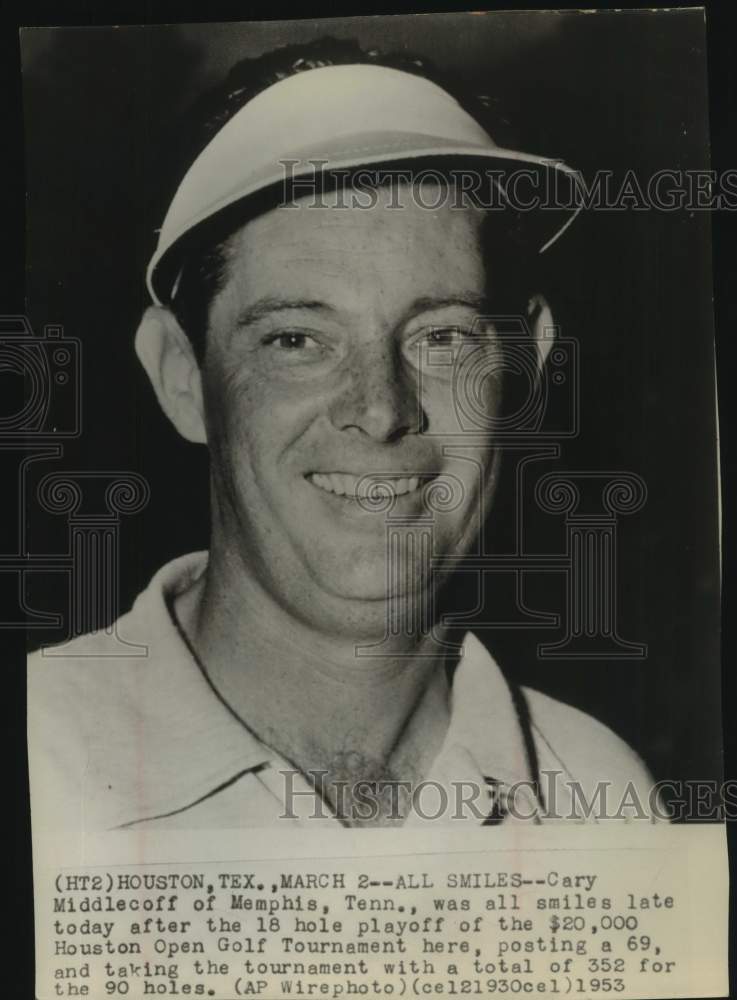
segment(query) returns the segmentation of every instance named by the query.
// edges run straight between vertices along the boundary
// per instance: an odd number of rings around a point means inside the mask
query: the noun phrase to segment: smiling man
[[[30,718],[34,824],[65,829],[232,827],[296,823],[407,825],[433,820],[486,823],[545,814],[541,775],[554,772],[590,794],[598,781],[609,782],[618,798],[630,785],[647,807],[650,778],[635,754],[602,724],[539,693],[518,689],[474,636],[453,634],[436,614],[436,595],[453,581],[436,568],[438,557],[463,557],[491,509],[501,456],[493,433],[467,435],[459,415],[459,397],[480,370],[475,399],[491,427],[508,404],[501,316],[519,315],[529,331],[529,349],[539,370],[544,365],[553,321],[550,306],[533,285],[531,260],[566,227],[545,218],[513,220],[470,197],[468,181],[496,168],[571,173],[565,165],[496,146],[479,120],[413,62],[388,65],[349,46],[329,45],[280,52],[238,67],[211,103],[208,134],[172,199],[148,273],[152,300],[137,331],[136,348],[164,412],[183,436],[210,449],[212,519],[210,548],[165,565],[117,627],[118,634],[149,649],[147,658],[107,657],[104,635],[84,636],[66,650],[66,662],[35,657],[30,672]]]

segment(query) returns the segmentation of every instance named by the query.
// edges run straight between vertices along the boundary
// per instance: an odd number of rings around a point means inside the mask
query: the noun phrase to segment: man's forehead
[[[283,294],[284,289],[290,290],[290,298],[310,300],[315,283],[324,289],[343,283],[344,297],[358,296],[362,288],[380,280],[386,294],[400,277],[409,284],[406,296],[449,298],[462,289],[477,289],[484,276],[480,232],[484,213],[471,207],[454,208],[447,199],[426,207],[408,197],[398,209],[393,195],[386,188],[376,189],[377,199],[360,206],[317,204],[308,196],[289,207],[277,207],[244,224],[231,238],[227,246],[225,278],[221,292],[235,294],[237,298]]]
[[[424,185],[420,196],[412,185],[405,182],[356,188],[340,188],[317,196],[305,195],[266,211],[245,223],[230,239],[230,256],[235,252],[287,252],[303,240],[312,241],[326,250],[333,246],[338,253],[342,247],[363,242],[368,253],[372,250],[371,240],[377,241],[376,254],[380,254],[382,240],[401,241],[411,244],[421,239],[431,239],[435,230],[443,229],[446,238],[457,242],[474,238],[484,218],[484,212],[474,206],[457,204],[453,198],[452,185],[434,181]]]

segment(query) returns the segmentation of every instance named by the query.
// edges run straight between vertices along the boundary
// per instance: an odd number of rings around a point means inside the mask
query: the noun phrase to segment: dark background
[[[735,705],[737,697],[734,666],[735,648],[734,601],[735,583],[734,538],[736,441],[731,401],[736,358],[737,300],[734,291],[737,268],[737,218],[734,213],[722,212],[712,216],[712,245],[715,251],[713,275],[714,283],[720,420],[724,571],[723,575],[722,662],[723,711],[716,711],[717,671],[713,659],[716,628],[706,624],[696,630],[697,656],[690,656],[691,642],[681,653],[674,642],[668,642],[669,661],[664,653],[657,677],[653,674],[652,695],[648,703],[655,711],[643,728],[643,735],[654,731],[669,732],[668,745],[675,751],[685,726],[691,733],[685,757],[691,760],[693,772],[697,771],[694,755],[702,745],[716,751],[722,722],[726,749],[726,776],[735,777]],[[626,143],[631,149],[654,152],[646,135],[635,136],[628,126],[627,115],[637,122],[642,101],[647,102],[649,93],[640,90],[636,81],[646,79],[651,71],[653,79],[664,83],[660,97],[663,105],[648,122],[648,129],[659,135],[660,115],[665,109],[688,103],[687,87],[680,76],[680,55],[663,77],[659,40],[653,38],[659,22],[653,18],[651,31],[647,33],[641,16],[634,27],[619,27],[618,38],[624,37],[629,47],[623,50],[614,42],[614,36],[589,23],[583,48],[551,49],[545,63],[553,75],[545,79],[538,74],[535,63],[527,60],[514,76],[517,81],[532,74],[526,89],[538,99],[531,106],[541,109],[531,123],[542,129],[552,119],[564,132],[558,133],[562,142],[546,152],[557,152],[564,156],[563,135],[576,142],[570,156],[575,165],[583,167],[587,155],[603,163]],[[61,3],[44,0],[6,0],[0,3],[0,107],[2,111],[4,149],[0,158],[0,215],[2,230],[0,242],[0,306],[5,314],[19,314],[25,309],[25,258],[24,254],[26,210],[24,195],[26,188],[20,60],[18,26],[62,24],[92,27],[103,24],[146,24],[178,21],[229,20],[286,17],[295,16],[291,6],[272,0],[267,4],[227,0],[211,0],[205,11],[200,3],[188,3],[184,0],[112,0],[103,4],[82,0]],[[8,976],[13,995],[22,998],[33,997],[33,926],[29,805],[25,759],[25,664],[23,636],[19,629],[3,633],[8,654],[6,661],[6,710],[4,714],[4,759],[13,765],[6,774],[4,804],[11,822],[4,824],[12,872],[5,898],[8,904],[7,949],[13,960]],[[737,105],[737,62],[734,57],[734,39],[737,34],[736,6],[727,0],[706,0],[710,128],[713,167],[720,170],[733,169],[737,164],[737,137],[735,127],[735,109]],[[121,406],[122,392],[118,390],[115,370],[103,365],[96,380],[87,379],[85,384],[88,412],[94,412],[90,394],[94,391],[98,403],[94,408],[98,412],[96,438],[105,442],[98,455],[90,453],[88,465],[99,468],[106,463],[108,439],[120,448],[123,415],[130,414],[130,405]],[[594,333],[604,322],[613,328],[612,309],[621,317],[629,312],[627,291],[631,282],[640,278],[647,242],[639,252],[637,241],[628,237],[626,226],[615,245],[621,254],[610,253],[611,259],[628,274],[628,283],[611,282],[612,291],[598,315]],[[631,668],[604,669],[595,664],[578,679],[577,703],[583,704],[597,696],[599,707],[617,703],[618,687],[626,691],[635,677],[652,670],[652,666],[635,665]],[[167,518],[159,518],[147,532],[131,533],[132,522],[128,525],[126,537],[127,589],[131,595],[144,575],[143,563],[154,562],[160,538],[169,536],[170,525],[177,523],[177,509],[167,512]],[[704,444],[708,445],[710,438],[699,439],[694,435],[679,439],[689,446],[679,451],[677,437],[667,425],[660,442],[668,456],[677,456],[664,482],[661,495],[670,489],[676,501],[684,482],[694,482]],[[595,262],[606,255],[607,245],[598,236],[601,226],[605,226],[610,242],[617,229],[615,221],[600,215],[591,221],[581,220],[589,236],[585,243],[585,254],[579,257],[571,271],[569,287],[575,291],[585,288],[579,277],[584,270],[589,278],[597,273]],[[132,301],[106,301],[100,322],[91,324],[94,340],[88,341],[88,352],[96,348],[98,360],[106,349],[105,333],[115,320],[115,329],[121,331],[125,322],[135,319]],[[661,500],[657,513],[667,515],[663,528],[654,515],[648,522],[651,535],[677,538],[684,534],[694,534],[689,550],[700,549],[700,538],[704,531],[696,521],[673,515],[670,505]],[[668,595],[675,588],[674,575],[688,585],[693,564],[689,560],[679,569],[683,546],[674,545],[678,555],[663,563],[661,573],[656,566],[651,569],[650,596],[658,595],[658,582]],[[100,272],[105,270],[97,248],[83,260],[79,250],[71,252],[79,221],[76,217],[66,236],[70,250],[70,261],[65,267],[64,255],[56,263],[60,276],[71,269],[71,260],[78,260],[77,270],[81,276],[93,269],[100,281]],[[50,160],[48,172],[49,181],[53,179],[58,150],[66,151],[66,158],[81,167],[86,163],[87,149],[93,134],[90,127],[86,145],[71,148],[63,135]],[[120,240],[130,239],[130,219],[109,242],[119,248],[108,270],[113,275],[123,266],[133,269],[131,259],[123,260],[121,249],[131,245]],[[667,613],[668,603],[665,597],[655,604],[660,610],[660,618],[653,617],[650,632],[670,630],[680,619]],[[118,65],[108,66],[107,86],[101,89],[101,78],[93,80],[92,94],[83,95],[80,106],[89,110],[95,91],[103,95],[112,88]],[[557,665],[547,670],[548,690],[558,690],[556,685],[573,682],[577,674]],[[571,106],[589,107],[584,129],[568,128],[569,120],[564,112]],[[623,107],[616,120],[623,122],[620,134],[608,127],[606,116],[596,111],[616,105],[621,98]],[[68,321],[70,335],[77,332],[71,317],[47,315],[39,301],[33,309],[38,322]],[[363,14],[391,14],[392,5],[354,3],[351,12]],[[731,934],[731,996],[737,996],[737,954],[734,947],[736,936]],[[88,205],[87,214],[90,218],[100,212],[105,199],[86,203],[84,186],[80,184],[77,200]],[[657,241],[668,258],[685,257],[684,248],[677,243]],[[329,16],[333,6],[316,2],[302,9],[301,14]],[[163,438],[168,447],[177,447],[172,433],[167,436],[161,425],[151,422],[149,432]],[[697,285],[701,309],[706,311],[709,283]],[[169,72],[168,94],[173,98],[185,80],[175,80]],[[732,861],[736,850],[735,824],[728,824],[728,834]],[[64,88],[58,74],[46,84],[51,95]],[[693,410],[688,392],[674,412],[680,414]],[[599,408],[595,401],[586,408],[586,426],[590,426]],[[637,7],[636,3],[618,0],[615,4],[597,3],[588,6]],[[549,91],[556,80],[555,91],[566,90],[560,107]],[[117,410],[100,405],[107,391],[116,402]],[[43,300],[50,300],[55,280],[49,279],[43,291]],[[426,10],[433,5],[408,2],[404,10]],[[179,522],[185,548],[191,544],[180,514]],[[525,128],[529,149],[535,149],[536,136]],[[446,0],[443,9],[462,9],[464,5]],[[681,287],[674,280],[673,300],[681,300]],[[601,277],[592,287],[603,287],[609,284],[599,266]],[[583,239],[583,225],[577,225],[579,233],[571,232],[570,238]],[[736,895],[734,879],[731,888],[732,917]],[[668,464],[656,454],[649,457],[663,467]],[[157,491],[166,486],[166,476],[159,476]],[[566,79],[575,81],[575,89],[566,89],[563,83]],[[72,134],[85,131],[84,124],[80,121]],[[598,31],[599,44],[592,49],[594,31]],[[117,110],[124,101],[120,88],[116,88],[119,95]],[[503,0],[498,6],[513,7],[511,0]],[[80,299],[73,305],[78,312],[85,300]],[[668,417],[664,415],[657,425],[661,430]],[[685,8],[697,6],[688,1],[677,6]],[[673,306],[664,314],[672,317],[677,310]],[[53,212],[62,212],[64,204],[56,204]],[[153,417],[154,411],[149,400],[146,411]],[[496,73],[502,83],[509,78],[504,74]],[[697,341],[706,348],[707,340],[705,336]],[[634,58],[635,51],[640,53],[639,67]],[[576,301],[573,293],[569,291],[568,302]],[[686,372],[690,362],[684,361],[681,369]],[[633,399],[632,394],[623,392],[623,399]],[[622,330],[622,338],[630,326],[629,321]],[[679,613],[683,622],[683,605],[679,605]],[[679,142],[678,136],[671,132],[673,142]],[[588,140],[595,135],[599,146]],[[602,369],[594,361],[592,371]],[[183,469],[193,460],[189,454]],[[146,539],[142,553],[136,550]],[[73,109],[64,117],[68,124]],[[662,306],[664,298],[661,293],[657,302]],[[661,153],[664,160],[671,146]],[[634,366],[629,375],[638,377]],[[603,51],[608,57],[599,64]],[[677,719],[680,732],[672,727]],[[140,284],[134,284],[135,290],[139,295]],[[95,124],[101,128],[99,113]],[[630,444],[638,446],[634,435]],[[709,695],[705,702],[701,696],[705,692]],[[688,263],[682,263],[681,276]],[[681,349],[687,355],[690,345]],[[130,78],[126,76],[126,86],[130,87]],[[668,226],[668,219],[658,224]],[[177,547],[167,542],[173,552]],[[128,429],[137,427],[134,420]],[[628,225],[635,224],[630,215]],[[556,115],[550,118],[551,107]]]
[[[151,483],[151,501],[142,513],[123,520],[121,610],[125,610],[165,559],[208,544],[207,463],[205,450],[181,441],[162,415],[132,349],[133,334],[147,299],[142,277],[164,209],[178,116],[202,89],[216,81],[237,60],[287,43],[329,36],[355,38],[365,47],[418,52],[443,68],[463,71],[473,86],[494,97],[494,137],[500,144],[564,158],[590,179],[598,169],[611,169],[620,180],[631,168],[644,183],[655,170],[709,167],[704,21],[700,12],[454,15],[312,22],[31,30],[22,35],[27,177],[27,312],[36,330],[55,322],[82,341],[83,435],[66,446],[65,458],[37,469],[136,470]],[[717,526],[709,219],[708,213],[586,212],[547,257],[547,291],[563,333],[581,344],[581,433],[564,445],[562,459],[539,470],[634,471],[649,487],[645,509],[620,521],[618,616],[621,636],[648,645],[645,661],[543,661],[536,656],[537,643],[561,639],[561,631],[492,630],[482,635],[514,678],[594,713],[636,747],[659,779],[720,776]],[[29,576],[29,603],[38,610],[63,610],[67,598],[63,574]],[[563,524],[530,506],[527,544],[538,551],[561,552]],[[64,552],[67,537],[64,517],[30,516],[32,551]],[[538,610],[563,610],[563,577],[531,579],[525,597]],[[511,492],[503,489],[489,529],[496,549],[508,543]],[[59,639],[54,631],[31,630],[32,645]]]

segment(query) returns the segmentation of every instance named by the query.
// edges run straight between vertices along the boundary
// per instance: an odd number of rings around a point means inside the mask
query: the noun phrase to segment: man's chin
[[[388,604],[397,601],[406,602],[419,599],[428,586],[427,573],[416,563],[391,565],[383,546],[380,554],[357,548],[352,555],[335,562],[331,560],[329,567],[321,563],[313,568],[313,577],[325,593],[340,601],[362,603]]]

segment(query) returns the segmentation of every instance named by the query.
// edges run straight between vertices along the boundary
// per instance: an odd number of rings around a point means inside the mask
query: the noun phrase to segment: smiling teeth
[[[375,495],[374,491],[382,493],[390,488],[396,497],[402,495],[416,491],[421,481],[419,476],[403,477],[380,476],[375,479],[358,477],[350,474],[340,473],[321,474],[313,473],[308,477],[312,483],[325,491],[350,498],[367,497]]]

